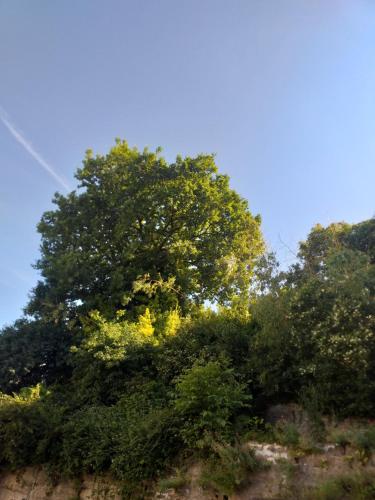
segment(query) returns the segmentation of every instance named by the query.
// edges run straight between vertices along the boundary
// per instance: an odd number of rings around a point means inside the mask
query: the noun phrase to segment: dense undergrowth
[[[269,432],[263,421],[265,410],[273,403],[300,402],[315,423],[315,441],[322,440],[321,415],[373,417],[375,409],[375,219],[352,225],[342,223],[315,227],[300,248],[298,262],[287,271],[279,271],[274,256],[264,253],[258,228],[259,219],[251,218],[244,202],[228,186],[226,177],[217,175],[212,157],[187,158],[169,167],[154,154],[129,149],[125,143],[118,143],[108,157],[88,157],[79,177],[86,191],[57,198],[58,210],[45,214],[40,227],[43,239],[42,258],[38,264],[44,278],[34,290],[25,318],[4,329],[0,337],[0,467],[9,468],[43,464],[54,474],[78,476],[85,472],[98,474],[109,472],[124,484],[124,496],[145,498],[152,482],[175,464],[196,456],[207,464],[201,483],[228,492],[243,484],[248,473],[260,467],[258,461],[238,444],[247,436]],[[291,447],[297,445],[299,437],[293,429],[287,429],[277,438],[277,428],[272,435]],[[352,490],[349,481],[330,485],[325,488]],[[361,435],[363,449],[373,441],[373,435]],[[218,303],[214,311],[201,305],[207,300]],[[315,498],[329,498],[321,489]],[[130,222],[118,213],[123,209]],[[340,436],[342,443],[353,438]],[[114,162],[121,166],[115,173]],[[153,216],[151,229],[146,225]]]

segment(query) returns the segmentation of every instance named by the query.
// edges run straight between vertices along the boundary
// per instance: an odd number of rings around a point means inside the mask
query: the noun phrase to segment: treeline
[[[249,431],[262,425],[262,416],[269,405],[281,402],[299,402],[311,415],[332,414],[339,416],[373,416],[375,408],[375,219],[352,225],[343,223],[314,227],[300,247],[297,262],[287,271],[280,271],[274,255],[266,253],[260,229],[260,217],[251,215],[246,202],[230,188],[227,176],[219,174],[212,156],[202,155],[195,158],[178,158],[170,165],[157,152],[131,150],[126,142],[118,141],[106,156],[87,154],[82,167],[77,173],[79,188],[67,196],[55,195],[56,210],[45,213],[38,227],[42,239],[41,256],[36,265],[43,277],[32,292],[24,317],[1,331],[0,345],[0,466],[9,468],[41,463],[60,473],[76,476],[84,472],[102,473],[108,471],[121,480],[129,496],[143,489],[172,463],[192,455],[220,460],[221,447],[231,446]],[[215,305],[214,311],[207,307],[207,302]]]

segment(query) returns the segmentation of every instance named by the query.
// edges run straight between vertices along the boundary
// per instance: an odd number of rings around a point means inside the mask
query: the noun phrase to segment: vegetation
[[[244,486],[249,482],[249,478],[252,473],[260,469],[262,465],[256,457],[251,449],[246,449],[238,445],[214,445],[212,455],[205,465],[201,477],[201,483],[204,488],[209,488],[225,495],[232,495],[235,491]]]
[[[297,262],[288,270],[279,271],[275,256],[265,253],[260,228],[260,217],[251,215],[245,201],[229,187],[229,178],[218,173],[213,157],[179,158],[170,165],[156,152],[133,150],[120,140],[106,156],[87,154],[82,167],[77,173],[79,188],[67,196],[55,195],[56,210],[44,214],[38,228],[42,238],[41,255],[37,265],[42,277],[32,293],[24,317],[2,330],[0,341],[0,466],[15,468],[31,464],[44,464],[53,470],[71,476],[108,471],[124,483],[124,495],[146,497],[150,482],[164,475],[176,460],[193,456],[206,463],[201,481],[207,486],[228,495],[243,485],[247,474],[260,466],[252,453],[241,446],[241,437],[257,432],[270,432],[261,419],[270,403],[300,402],[315,423],[316,440],[322,436],[321,415],[372,417],[375,409],[375,219],[352,225],[343,223],[314,227],[301,246]],[[342,435],[336,439],[344,447],[353,443],[367,455],[375,448],[372,429],[349,439]],[[301,438],[297,429],[290,425],[272,432],[280,442],[297,447]],[[175,484],[184,483],[179,474]]]
[[[158,489],[160,492],[164,492],[168,490],[168,489],[172,489],[176,491],[178,491],[185,487],[188,481],[184,474],[183,474],[181,470],[176,470],[174,475],[167,478],[161,478],[158,484]]]
[[[219,174],[212,155],[201,155],[195,158],[177,157],[175,163],[169,165],[160,155],[160,151],[153,152],[130,149],[126,142],[118,140],[107,156],[95,156],[88,151],[82,167],[76,174],[80,189],[66,196],[56,195],[54,201],[58,209],[44,213],[38,228],[42,238],[41,256],[36,266],[41,272],[43,279],[34,290],[28,311],[33,314],[56,317],[71,318],[77,310],[81,313],[96,309],[110,317],[119,308],[138,311],[147,304],[157,311],[174,308],[178,304],[186,312],[193,303],[202,303],[207,300],[229,303],[234,296],[246,294],[253,263],[263,246],[259,226],[259,217],[253,217],[247,209],[247,203],[229,188],[228,176]]]
[[[365,474],[351,474],[353,475],[341,476],[328,480],[317,487],[304,497],[313,500],[370,500],[375,498],[375,482],[372,476]]]

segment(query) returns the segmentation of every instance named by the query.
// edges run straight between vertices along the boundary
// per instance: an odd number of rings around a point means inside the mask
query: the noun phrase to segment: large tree
[[[263,248],[259,216],[253,217],[249,211],[247,202],[229,187],[229,178],[225,175],[219,174],[212,155],[200,155],[194,158],[177,157],[176,162],[169,164],[157,152],[141,151],[130,148],[126,142],[118,140],[108,154],[94,156],[90,150],[76,176],[79,182],[78,189],[65,196],[56,193],[54,201],[58,209],[44,213],[38,228],[42,238],[41,257],[37,264],[43,278],[34,290],[27,312],[38,315],[65,314],[70,311],[97,309],[107,314],[121,307],[132,309],[153,299],[155,308],[168,308],[178,305],[186,310],[191,303],[202,303],[206,300],[228,303],[235,296],[247,294],[254,261]]]

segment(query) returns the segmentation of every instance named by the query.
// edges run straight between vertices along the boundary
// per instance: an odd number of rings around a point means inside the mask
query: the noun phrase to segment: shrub
[[[333,442],[337,445],[343,448],[344,452],[345,452],[347,447],[351,442],[351,434],[347,432],[336,432],[338,433],[333,433],[332,438]]]
[[[64,408],[56,406],[43,399],[46,391],[44,387],[39,384],[35,387],[22,389],[19,395],[9,396],[0,393],[0,464],[15,468],[33,464],[40,464],[52,459],[58,447],[58,429],[61,424]]]
[[[362,452],[367,456],[370,456],[375,449],[375,426],[371,426],[360,430],[353,434],[352,441],[355,446]]]
[[[291,423],[285,423],[275,429],[275,437],[279,443],[285,446],[297,447],[300,441],[300,434],[295,424]]]
[[[126,422],[127,426],[119,435],[114,455],[111,466],[111,470],[117,478],[133,483],[154,478],[164,472],[181,447],[181,443],[178,432],[177,423],[173,414],[168,408],[152,410],[151,412],[141,418]]]
[[[243,487],[249,480],[249,475],[262,467],[260,463],[256,458],[253,450],[238,445],[230,446],[232,445],[213,444],[213,454],[203,468],[200,481],[203,487],[209,489],[213,489],[222,494],[231,495],[237,490]]]
[[[236,371],[243,380],[250,378],[252,371],[249,360],[249,355],[251,340],[254,334],[254,322],[241,316],[231,316],[225,309],[217,313],[207,310],[201,310],[192,317],[183,321],[177,335],[167,338],[159,350],[155,360],[159,377],[168,383],[188,369],[199,359],[212,360],[217,360],[223,357],[227,358],[232,366],[236,366]]]
[[[70,475],[76,475],[82,472],[89,472],[98,473],[109,470],[118,478],[129,483],[150,479],[159,474],[174,456],[179,448],[178,433],[172,414],[168,407],[164,388],[155,382],[140,381],[134,382],[125,395],[114,406],[92,406],[75,412],[62,428],[62,447],[59,460],[61,470]]]
[[[63,472],[71,476],[79,475],[83,472],[98,473],[105,471],[109,468],[115,449],[116,439],[122,427],[125,423],[120,414],[115,407],[93,406],[95,407],[85,408],[75,413],[62,428],[62,445],[59,460],[59,465]]]
[[[197,362],[178,379],[176,385],[176,397],[174,403],[174,407],[177,413],[183,420],[181,432],[183,440],[191,448],[202,446],[202,438],[209,434],[219,437],[231,438],[232,422],[233,416],[241,409],[249,405],[250,396],[245,393],[245,387],[235,379],[233,369],[229,368],[227,361],[211,361],[205,364]]]

